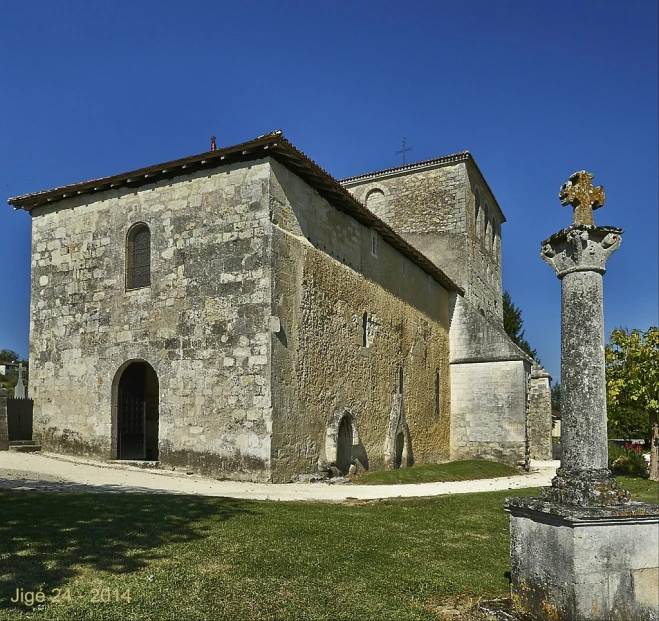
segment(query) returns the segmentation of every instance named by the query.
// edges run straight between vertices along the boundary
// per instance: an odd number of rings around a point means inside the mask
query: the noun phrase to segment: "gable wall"
[[[464,289],[466,298],[485,314],[502,322],[501,225],[501,218],[487,185],[470,161],[417,169],[410,169],[365,179],[345,182],[345,186],[353,195],[393,228]],[[476,215],[475,202],[476,187],[480,192],[481,206]],[[486,204],[489,217],[487,232],[485,228]]]
[[[404,171],[394,175],[344,183],[345,187],[358,199],[420,251],[462,288],[468,290],[469,278],[466,233],[468,225],[466,215],[467,187],[466,170],[463,162],[417,171]]]
[[[35,401],[35,435],[47,449],[107,458],[116,456],[116,420],[112,416],[112,387],[122,363],[136,359],[146,360],[156,371],[160,386],[160,462],[215,474],[231,471],[234,477],[266,480],[269,476],[270,438],[270,395],[269,378],[270,254],[268,204],[269,165],[264,161],[195,173],[134,190],[128,188],[65,200],[53,206],[33,210],[31,331],[30,348],[31,394]],[[125,239],[130,226],[142,220],[151,229],[151,286],[133,291],[125,291]]]

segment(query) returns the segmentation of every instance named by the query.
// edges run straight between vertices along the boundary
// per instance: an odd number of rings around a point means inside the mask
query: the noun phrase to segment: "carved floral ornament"
[[[569,273],[579,271],[594,271],[604,274],[606,262],[610,256],[619,247],[623,230],[613,227],[595,227],[592,211],[604,205],[605,195],[602,187],[593,187],[592,182],[594,175],[585,171],[580,171],[571,175],[568,182],[561,187],[559,197],[563,206],[570,204],[574,209],[574,220],[572,225],[553,235],[542,243],[541,258],[552,267],[560,278]]]

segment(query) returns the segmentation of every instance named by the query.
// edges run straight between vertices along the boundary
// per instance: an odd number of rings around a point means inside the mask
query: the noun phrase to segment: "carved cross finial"
[[[569,204],[573,206],[574,212],[573,224],[578,224],[594,226],[593,211],[598,208],[603,206],[605,201],[605,194],[602,186],[593,187],[592,182],[594,175],[585,171],[580,171],[571,175],[568,182],[562,185],[560,189],[559,196],[562,205],[565,206]]]

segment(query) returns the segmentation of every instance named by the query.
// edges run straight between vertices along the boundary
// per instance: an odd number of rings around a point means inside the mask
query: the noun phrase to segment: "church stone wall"
[[[468,300],[485,315],[503,325],[502,284],[501,240],[502,216],[496,202],[487,185],[473,164],[468,164],[469,173],[467,211],[469,256],[469,269]]]
[[[452,438],[453,458],[475,456],[504,461],[513,465],[526,461],[526,434],[535,434],[545,418],[551,426],[550,408],[543,413],[539,402],[533,426],[528,427],[528,382],[532,361],[523,351],[512,342],[496,319],[484,315],[462,296],[453,296],[451,306],[450,347],[452,408],[453,416]]]
[[[529,412],[528,417],[529,455],[530,459],[541,460],[552,460],[552,429],[550,376],[542,369],[533,367],[529,383]]]
[[[271,415],[270,374],[270,302],[271,280],[268,199],[269,165],[262,161],[196,173],[134,189],[127,188],[69,199],[33,210],[30,390],[35,402],[34,420],[35,436],[48,450],[111,458],[116,456],[116,414],[112,416],[113,396],[121,366],[132,360],[146,360],[156,371],[159,382],[159,456],[161,463],[192,468],[212,474],[230,473],[233,478],[269,479]],[[151,230],[151,286],[131,291],[125,289],[125,250],[127,230],[136,222],[145,222]]]
[[[353,454],[362,467],[377,468],[393,467],[390,436],[402,423],[409,431],[409,452],[416,463],[448,460],[450,444],[450,381],[448,363],[448,293],[427,274],[378,237],[373,255],[373,232],[337,210],[286,169],[274,162],[270,196],[273,222],[273,320],[278,329],[272,341],[273,379],[273,479],[287,480],[291,473],[315,471],[319,462],[330,461],[328,435],[332,422],[346,412],[354,419],[357,434]],[[368,316],[368,346],[364,346],[363,313]],[[439,408],[434,400],[438,372],[440,393]],[[399,395],[399,368],[403,368],[403,392]]]
[[[509,361],[451,364],[452,415],[451,438],[451,459],[485,458],[515,465],[524,464],[526,457],[526,422],[527,394],[525,389],[530,368],[530,364],[520,360]]]
[[[486,315],[502,323],[501,225],[503,217],[486,183],[471,160],[454,163],[431,164],[379,174],[343,183],[347,189],[377,215],[389,224],[464,289],[466,298]]]
[[[386,175],[377,175],[373,178],[344,182],[345,187],[358,199],[420,251],[466,291],[469,283],[466,210],[468,181],[464,163],[415,171],[404,170]]]

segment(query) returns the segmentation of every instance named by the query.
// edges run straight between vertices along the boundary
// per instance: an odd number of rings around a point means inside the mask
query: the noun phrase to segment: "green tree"
[[[518,346],[526,353],[538,362],[537,351],[533,349],[524,337],[523,322],[521,309],[515,306],[511,299],[510,294],[506,291],[503,292],[503,311],[504,329],[513,342]]]
[[[559,413],[561,410],[561,385],[558,381],[557,383],[553,384],[551,388],[551,406],[552,410],[557,410]]]
[[[15,362],[23,364],[23,378],[25,386],[28,387],[28,363],[26,360],[22,360],[17,352],[9,349],[2,349],[0,352],[0,363],[5,362]],[[6,388],[10,397],[14,397],[14,393],[18,380],[18,372],[14,371],[9,371],[4,375],[0,374],[0,387]]]
[[[2,349],[0,352],[0,362],[19,362],[20,358],[19,354],[12,350],[8,349]]]
[[[606,364],[607,401],[609,425],[613,427],[627,425],[630,419],[638,418],[638,410],[644,412],[646,424],[649,430],[651,449],[650,478],[659,481],[659,327],[650,327],[645,333],[638,329],[629,330],[621,328],[613,330],[610,336],[610,343],[605,348]]]

